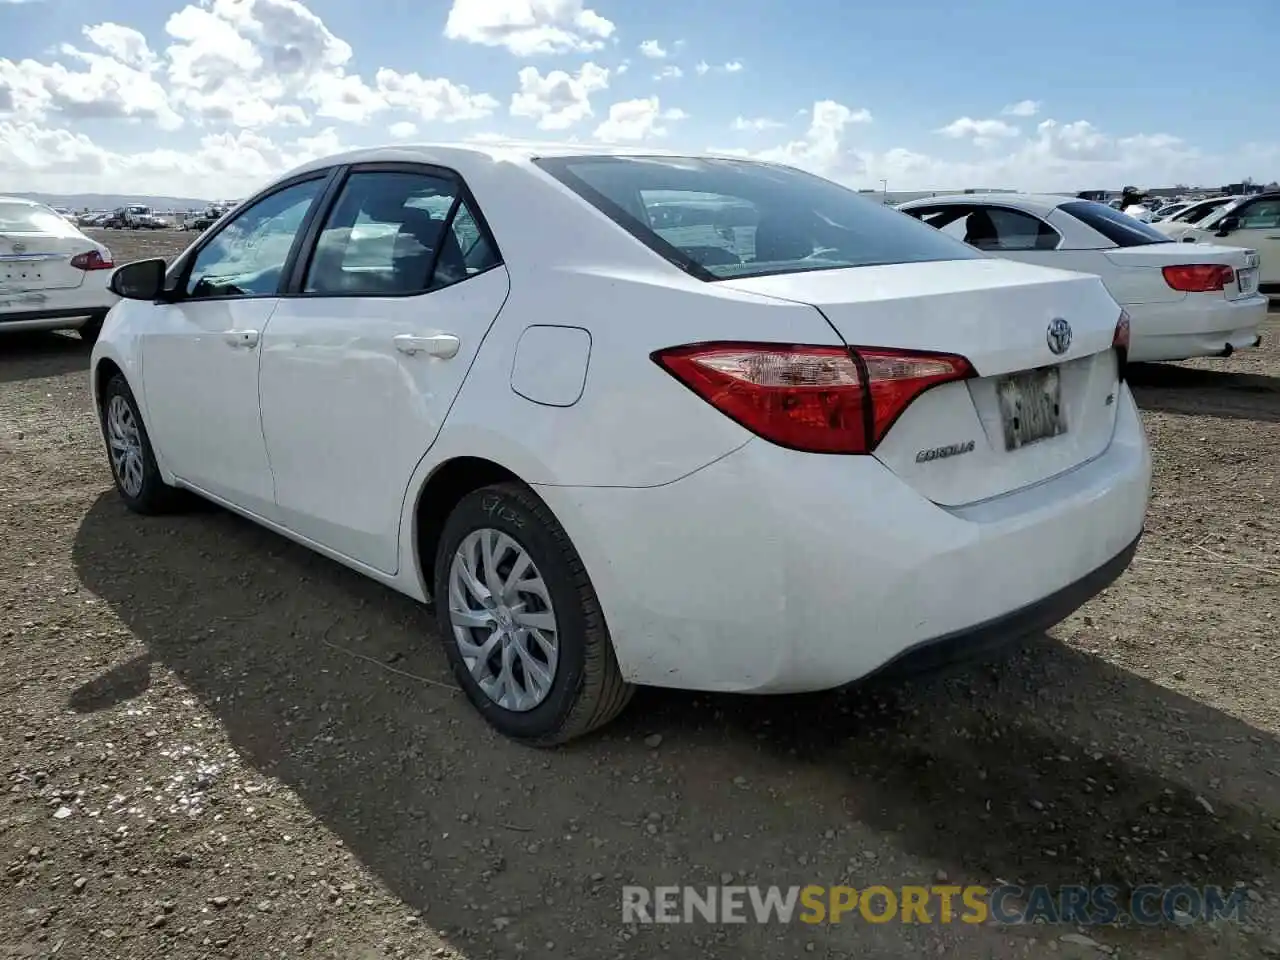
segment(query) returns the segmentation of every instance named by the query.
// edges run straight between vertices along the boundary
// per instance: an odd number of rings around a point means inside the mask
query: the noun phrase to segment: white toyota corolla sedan
[[[537,744],[559,743],[605,723],[624,707],[635,684],[760,693],[834,688],[925,647],[944,654],[1038,631],[1060,620],[1121,575],[1137,547],[1149,494],[1150,457],[1124,373],[1128,320],[1097,278],[996,259],[841,186],[783,166],[733,159],[404,145],[350,153],[303,165],[245,202],[170,264],[143,260],[117,269],[111,285],[125,300],[112,311],[92,356],[92,386],[120,496],[136,512],[168,510],[193,491],[419,600],[433,599],[451,667],[473,704],[502,733]]]
[[[1130,316],[1132,325],[1131,361],[1171,361],[1203,356],[1226,356],[1241,348],[1258,346],[1269,300],[1259,293],[1260,261],[1258,250],[1207,244],[1185,245],[1173,242],[1151,225],[1096,202],[1055,195],[989,194],[936,197],[904,203],[899,208],[948,234],[1000,257],[1097,274]]]

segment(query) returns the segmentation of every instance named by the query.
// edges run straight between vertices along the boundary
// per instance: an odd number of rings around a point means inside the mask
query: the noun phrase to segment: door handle
[[[222,332],[224,339],[230,346],[251,349],[257,346],[260,334],[258,330],[246,329],[241,330],[233,329]]]
[[[406,334],[393,336],[393,342],[397,350],[411,356],[421,353],[443,359],[449,359],[455,356],[459,351],[461,343],[459,337],[449,334],[441,334],[429,336],[421,336]]]

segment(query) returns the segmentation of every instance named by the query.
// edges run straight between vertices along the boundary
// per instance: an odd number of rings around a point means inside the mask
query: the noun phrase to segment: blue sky
[[[744,153],[792,162],[849,183],[906,190],[982,186],[1052,189],[1280,178],[1280,87],[1268,57],[1232,54],[1246,37],[1280,36],[1280,4],[1273,0],[1221,0],[1190,25],[1165,1],[1046,3],[976,0],[967,7],[927,0],[856,4],[826,0],[311,0],[0,0],[0,173],[52,191],[153,188],[202,195],[210,177],[229,181],[225,194],[241,192],[298,160],[335,149],[396,139],[445,140],[492,137],[621,141],[670,148]]]

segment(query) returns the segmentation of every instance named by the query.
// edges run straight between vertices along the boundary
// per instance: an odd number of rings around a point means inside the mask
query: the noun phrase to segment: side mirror
[[[1239,229],[1240,225],[1240,217],[1228,215],[1218,222],[1215,235],[1221,237],[1226,236],[1233,231]]]
[[[123,299],[150,301],[154,301],[160,298],[164,291],[166,264],[165,259],[154,258],[129,263],[116,269],[109,282],[109,290]]]

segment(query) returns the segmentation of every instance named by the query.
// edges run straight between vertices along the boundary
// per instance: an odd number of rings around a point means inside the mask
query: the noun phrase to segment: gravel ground
[[[1271,315],[1265,348],[1228,360],[1138,367],[1133,374],[1157,461],[1149,530],[1133,568],[1114,587],[1052,633],[991,662],[819,696],[755,699],[644,691],[604,733],[556,752],[529,751],[495,737],[453,688],[428,615],[410,601],[220,510],[146,521],[128,514],[113,493],[86,390],[87,351],[74,335],[5,338],[0,345],[0,737],[9,800],[0,809],[0,957],[188,958],[667,957],[1077,957],[1226,958],[1280,955],[1280,510],[1280,314]],[[623,926],[619,904],[622,883],[928,884],[950,882],[1241,884],[1249,890],[1249,922],[1145,930],[943,925]],[[107,233],[118,260],[175,253],[191,235]]]

